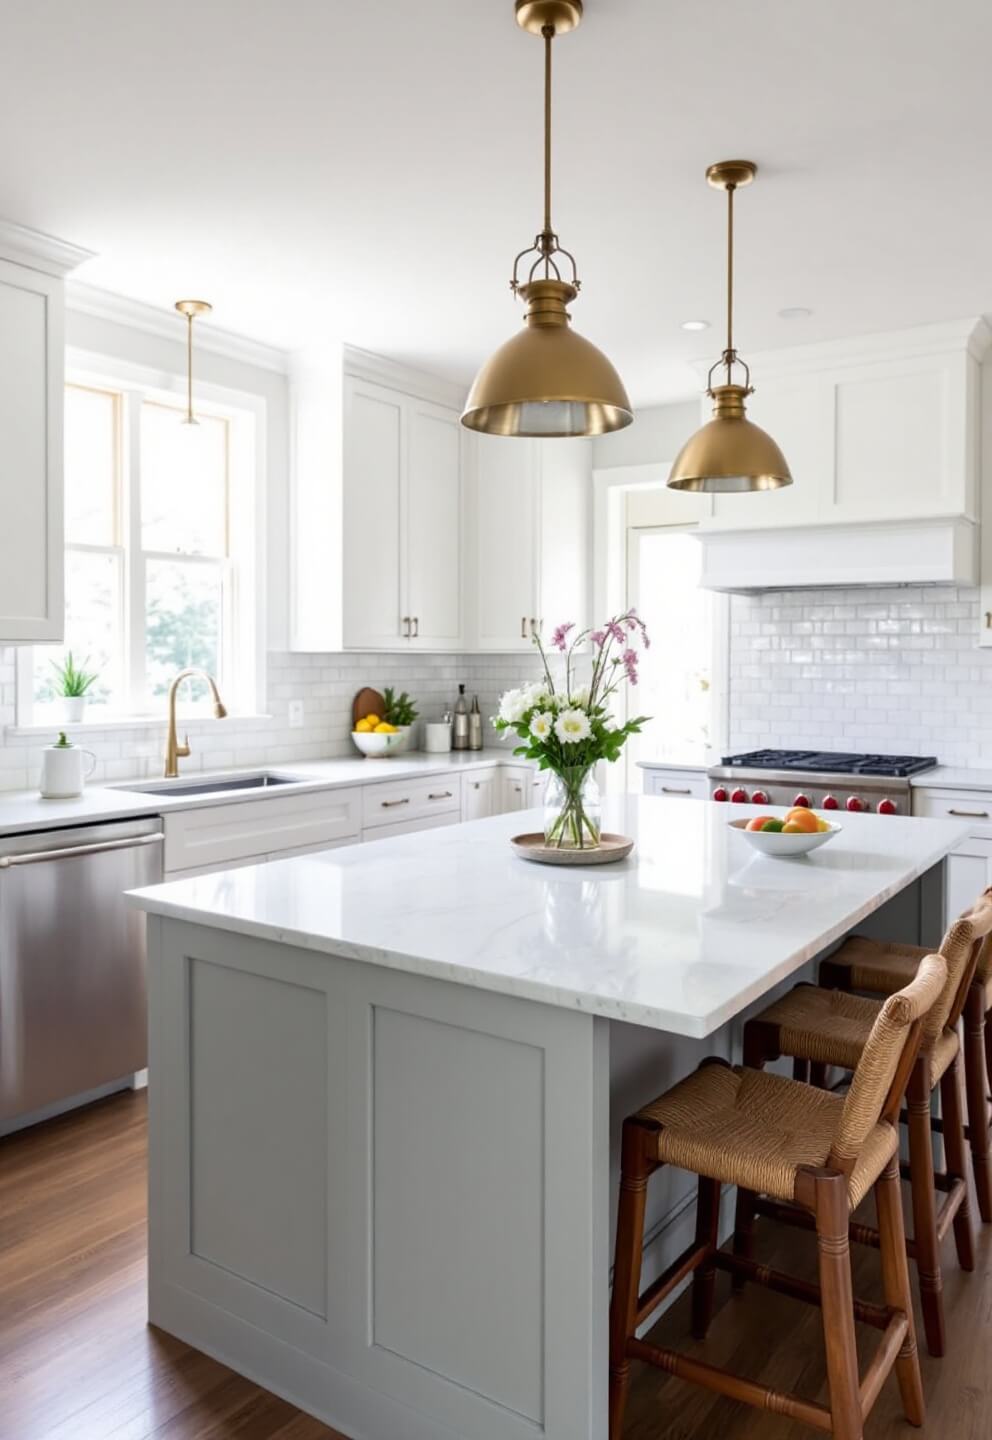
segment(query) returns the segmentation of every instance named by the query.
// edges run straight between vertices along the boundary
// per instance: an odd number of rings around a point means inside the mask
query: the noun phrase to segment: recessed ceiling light
[[[807,318],[813,314],[812,309],[802,306],[784,307],[778,311],[779,317],[788,320]]]
[[[681,323],[681,328],[686,331],[694,332],[703,331],[709,328],[710,322],[703,320],[687,320]]]

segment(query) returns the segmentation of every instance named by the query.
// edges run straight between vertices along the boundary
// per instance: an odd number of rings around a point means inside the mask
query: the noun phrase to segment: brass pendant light
[[[689,439],[674,461],[667,484],[674,489],[696,492],[744,492],[776,489],[793,483],[784,455],[770,435],[747,419],[744,401],[752,392],[749,367],[741,360],[733,346],[734,196],[736,189],[753,181],[758,168],[751,161],[727,161],[710,166],[705,175],[711,187],[726,190],[728,205],[727,310],[727,343],[720,360],[710,369],[706,391],[714,402],[713,418]],[[726,383],[714,387],[713,374],[720,367],[726,368]],[[733,384],[733,366],[740,365],[744,372],[744,384]]]
[[[175,302],[175,309],[185,316],[187,321],[187,411],[181,423],[192,426],[199,425],[193,410],[193,322],[195,318],[208,314],[213,310],[211,304],[205,301],[189,299]]]
[[[545,50],[544,161],[544,224],[533,245],[515,257],[511,287],[527,304],[525,328],[497,350],[480,370],[469,394],[461,421],[470,429],[493,435],[547,437],[588,436],[603,434],[627,426],[633,417],[627,393],[614,367],[598,349],[571,329],[567,306],[576,298],[580,287],[574,257],[560,246],[551,222],[551,56],[554,37],[574,29],[582,21],[583,0],[515,0],[516,22],[524,29],[543,38]],[[563,278],[559,258],[566,260],[571,278]]]

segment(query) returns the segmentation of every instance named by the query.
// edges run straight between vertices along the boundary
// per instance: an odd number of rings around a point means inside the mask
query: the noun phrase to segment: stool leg
[[[810,1066],[810,1084],[814,1087],[820,1089],[826,1088],[827,1072],[827,1067],[825,1063],[821,1062],[812,1062]]]
[[[696,1223],[696,1246],[706,1245],[714,1252],[718,1246],[721,1184],[705,1176],[699,1176]],[[692,1332],[695,1339],[705,1340],[712,1318],[716,1269],[712,1262],[703,1261],[696,1269],[693,1275],[692,1292]]]
[[[990,1151],[989,1111],[987,1099],[985,985],[973,982],[969,990],[963,1014],[964,1034],[963,1050],[970,1145],[977,1198],[981,1220],[985,1223],[992,1223],[992,1155]]]
[[[943,1356],[945,1349],[945,1335],[942,1296],[942,1281],[937,1234],[935,1188],[931,1128],[929,1065],[918,1060],[912,1072],[907,1093],[910,1167],[917,1271],[927,1347],[932,1356]]]
[[[875,1194],[879,1227],[884,1294],[887,1305],[906,1314],[908,1322],[907,1333],[895,1364],[905,1417],[912,1425],[921,1426],[925,1418],[925,1408],[906,1255],[904,1225],[899,1178],[898,1154],[896,1154],[875,1186]]]
[[[810,1061],[797,1057],[793,1061],[793,1078],[797,1081],[803,1083],[809,1083],[810,1079]]]
[[[647,1183],[651,1168],[645,1151],[650,1132],[633,1120],[627,1119],[623,1131],[620,1190],[613,1287],[610,1312],[609,1355],[609,1440],[620,1440],[630,1377],[630,1361],[626,1352],[627,1341],[635,1333],[643,1250],[644,1222]]]
[[[748,1259],[753,1258],[753,1241],[755,1218],[755,1206],[756,1198],[755,1193],[738,1186],[736,1205],[733,1253]],[[732,1288],[735,1293],[742,1291],[745,1285],[744,1277],[735,1274],[732,1278]]]
[[[956,1179],[963,1179],[965,1187],[964,1195],[953,1222],[955,1240],[959,1263],[962,1269],[971,1272],[974,1268],[974,1246],[967,1181],[966,1152],[961,1101],[959,1061],[957,1057],[942,1078],[940,1084],[944,1142],[947,1172]]]
[[[987,1093],[992,1091],[992,1026],[988,1022],[988,1013],[986,1013],[986,1022],[984,1035],[986,1063],[986,1079]]]
[[[823,1327],[830,1400],[833,1440],[864,1440],[855,1331],[848,1231],[850,1222],[847,1182],[841,1174],[818,1174],[815,1181],[815,1214],[818,1242]]]

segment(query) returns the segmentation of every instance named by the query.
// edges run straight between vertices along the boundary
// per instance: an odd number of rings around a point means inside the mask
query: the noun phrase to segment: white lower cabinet
[[[674,798],[695,799],[709,799],[710,788],[708,779],[705,771],[689,770],[656,770],[644,769],[643,789],[645,794]]]
[[[193,870],[203,873],[212,869],[229,868],[237,862],[260,863],[276,853],[282,854],[305,847],[323,848],[337,842],[358,841],[361,829],[361,788],[351,788],[290,795],[280,794],[252,801],[205,806],[164,815],[164,871],[170,878],[177,872]]]
[[[487,818],[500,812],[500,772],[494,768],[471,774],[462,774],[462,797],[461,820],[468,821]]]
[[[452,825],[459,822],[460,816],[458,812],[449,812],[442,814],[425,816],[418,819],[399,821],[367,829],[362,836],[363,842],[369,842]]]
[[[502,812],[509,812],[529,809],[541,804],[547,777],[542,773],[529,766],[504,766],[502,772],[501,788]]]
[[[945,927],[972,906],[977,897],[992,884],[992,793],[915,789],[913,793],[913,814],[925,817],[968,821],[973,831],[947,858],[945,905]]]

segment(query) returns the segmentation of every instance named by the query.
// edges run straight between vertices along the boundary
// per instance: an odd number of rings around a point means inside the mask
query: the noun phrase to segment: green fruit
[[[784,821],[777,819],[770,819],[763,825],[762,829],[763,833],[777,833],[783,830]]]

